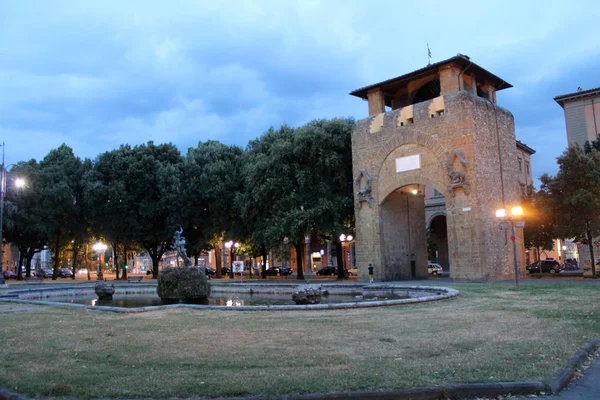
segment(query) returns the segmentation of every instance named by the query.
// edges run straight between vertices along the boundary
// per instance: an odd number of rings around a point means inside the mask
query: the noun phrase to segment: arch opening
[[[448,243],[447,226],[447,218],[445,214],[436,214],[430,221],[427,230],[428,258],[429,262],[438,264],[442,267],[443,271],[448,273],[450,272],[449,265]]]
[[[381,219],[380,230],[382,243],[383,280],[389,281],[398,280],[404,280],[427,279],[430,275],[428,269],[429,263],[439,263],[445,272],[449,272],[448,240],[446,219],[445,198],[441,192],[430,186],[416,183],[402,186],[391,192],[380,205],[380,215]]]

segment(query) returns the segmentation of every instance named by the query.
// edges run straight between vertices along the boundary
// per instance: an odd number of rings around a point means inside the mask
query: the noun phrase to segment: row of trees
[[[158,263],[164,253],[171,248],[173,233],[179,223],[184,227],[188,254],[197,259],[204,250],[219,250],[225,241],[232,240],[242,243],[243,252],[252,256],[262,256],[264,274],[267,253],[272,249],[287,251],[295,247],[298,263],[298,278],[302,279],[304,237],[312,233],[324,239],[333,241],[353,226],[351,133],[354,121],[350,119],[315,120],[298,128],[283,127],[270,130],[243,149],[213,141],[201,142],[184,156],[174,145],[149,143],[133,147],[127,145],[99,155],[95,160],[80,160],[66,144],[53,150],[41,161],[32,160],[19,163],[10,170],[10,177],[25,177],[27,188],[8,190],[4,221],[5,239],[19,248],[28,277],[34,254],[46,246],[52,250],[55,280],[60,266],[60,254],[70,253],[73,271],[86,255],[86,245],[98,238],[108,241],[121,256],[114,261],[126,279],[127,270],[123,268],[132,250],[144,250],[152,258],[154,278],[158,272]],[[341,266],[341,244],[336,245]]]
[[[531,248],[552,250],[554,238],[573,238],[578,242],[588,245],[593,277],[596,278],[596,269],[594,251],[595,238],[600,237],[600,139],[591,143],[587,142],[583,149],[577,146],[570,146],[557,160],[560,169],[556,176],[545,174],[540,178],[541,184],[539,191],[530,188],[525,199],[525,213],[527,217],[524,234],[526,247]]]

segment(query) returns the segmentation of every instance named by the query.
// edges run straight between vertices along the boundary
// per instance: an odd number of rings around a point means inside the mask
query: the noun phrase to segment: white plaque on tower
[[[395,160],[396,164],[396,173],[403,172],[422,168],[421,167],[420,158],[420,154],[416,155],[398,158]]]

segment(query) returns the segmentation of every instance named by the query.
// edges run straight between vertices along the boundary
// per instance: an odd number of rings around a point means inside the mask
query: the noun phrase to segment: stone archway
[[[516,166],[514,162],[516,145],[512,115],[506,110],[490,107],[489,102],[464,91],[458,91],[402,108],[376,115],[356,123],[352,138],[355,185],[356,250],[359,279],[367,280],[367,266],[373,263],[377,280],[417,279],[426,277],[427,259],[425,229],[426,225],[419,188],[430,186],[442,192],[446,199],[447,250],[449,267],[453,279],[481,281],[511,278],[511,248],[506,241],[506,233],[499,231],[494,210],[519,199],[519,191]],[[417,195],[411,194],[416,187]]]

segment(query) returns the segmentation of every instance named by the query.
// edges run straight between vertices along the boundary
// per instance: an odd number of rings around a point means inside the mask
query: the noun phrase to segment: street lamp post
[[[227,262],[226,260],[225,265],[230,268],[230,278],[232,279],[234,278],[233,265],[233,260],[234,262],[233,256],[234,252],[240,247],[240,243],[238,242],[229,241],[225,243],[225,247],[227,248],[227,252],[229,256],[229,261]]]
[[[515,280],[516,288],[519,289],[519,284],[518,265],[516,243],[516,235],[515,228],[524,228],[525,224],[523,220],[523,210],[521,206],[516,206],[511,208],[511,212],[508,216],[504,208],[496,210],[496,216],[501,222],[501,226],[504,227],[507,222],[511,228],[511,236],[510,238],[513,244],[513,256],[514,266]]]
[[[342,260],[343,264],[342,267],[344,267],[344,269],[348,269],[347,266],[347,256],[343,254],[343,247],[344,243],[351,243],[353,239],[353,237],[354,236],[350,235],[341,234],[339,238],[342,246],[343,262]]]
[[[3,216],[4,200],[6,192],[6,168],[10,167],[12,164],[5,167],[4,162],[4,151],[5,145],[3,141],[2,145],[2,163],[0,167],[0,285],[5,284],[3,270]],[[18,177],[15,181],[15,186],[19,188],[23,187],[25,185],[25,181]]]
[[[103,275],[100,262],[101,262],[101,255],[106,251],[107,247],[107,245],[101,242],[98,242],[92,246],[97,255],[98,259],[98,263],[97,280],[103,280]]]

